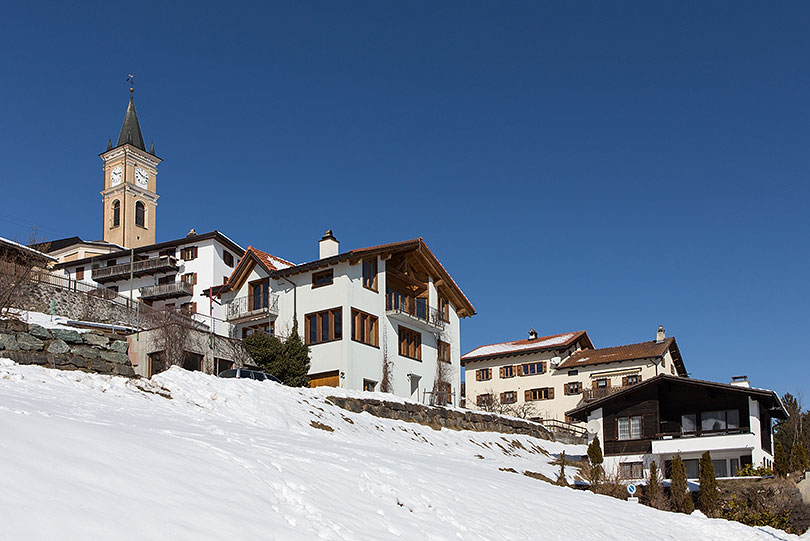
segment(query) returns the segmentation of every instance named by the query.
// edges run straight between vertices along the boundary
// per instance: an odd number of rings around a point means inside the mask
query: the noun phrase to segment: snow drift
[[[644,540],[651,539],[799,539],[784,532],[713,519],[660,512],[643,506],[549,484],[514,472],[532,471],[556,479],[557,467],[549,463],[564,449],[567,455],[583,454],[585,448],[512,435],[443,430],[347,412],[328,403],[326,397],[339,389],[290,389],[273,383],[222,379],[174,368],[148,381],[46,369],[0,360],[0,539],[369,539],[491,540],[520,539]]]

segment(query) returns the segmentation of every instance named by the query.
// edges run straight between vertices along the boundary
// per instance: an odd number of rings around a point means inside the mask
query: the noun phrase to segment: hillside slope
[[[660,512],[635,504],[552,485],[502,469],[528,470],[556,478],[556,467],[548,463],[555,453],[582,454],[583,448],[518,436],[443,430],[351,413],[328,404],[324,398],[335,389],[292,389],[269,383],[220,379],[174,368],[148,382],[76,372],[63,372],[0,361],[0,539],[371,539],[594,539],[763,539],[799,539],[778,530],[750,528],[737,523]],[[170,391],[172,399],[153,393],[162,387]]]

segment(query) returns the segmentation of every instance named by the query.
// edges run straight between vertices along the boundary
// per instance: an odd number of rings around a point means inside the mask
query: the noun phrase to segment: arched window
[[[135,207],[135,222],[137,226],[145,227],[145,207],[142,202],[138,201]]]
[[[112,207],[112,227],[116,227],[120,225],[120,209],[121,205],[119,200],[114,200]]]

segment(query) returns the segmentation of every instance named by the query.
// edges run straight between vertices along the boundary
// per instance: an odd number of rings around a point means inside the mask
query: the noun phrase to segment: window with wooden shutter
[[[524,401],[528,402],[533,400],[532,397],[532,390],[525,390],[524,393]]]
[[[305,315],[305,334],[307,344],[316,344],[338,340],[342,339],[342,308],[334,308],[329,310]]]
[[[533,363],[525,363],[521,365],[521,376],[535,375],[542,374],[546,372],[546,362],[535,362]]]
[[[84,278],[84,268],[83,266],[81,267],[77,267],[76,272],[76,280],[83,280]]]
[[[351,312],[352,318],[351,322],[352,326],[351,330],[352,340],[365,344],[377,347],[379,343],[378,338],[378,318],[372,315],[353,308]]]
[[[511,365],[500,367],[500,372],[499,374],[500,378],[505,379],[511,378],[515,376],[515,366]]]
[[[502,404],[511,404],[517,402],[517,391],[506,391],[500,394],[500,400]]]
[[[437,344],[438,356],[438,360],[442,362],[449,363],[451,362],[451,355],[450,344],[444,341],[438,340]]]
[[[554,388],[538,388],[536,389],[531,389],[526,391],[526,401],[531,401],[548,400],[554,398]]]
[[[476,406],[483,407],[488,406],[492,404],[492,394],[485,394],[477,395],[476,400]]]
[[[568,382],[564,387],[564,394],[569,395],[574,395],[582,393],[582,386],[580,382]]]
[[[376,255],[374,258],[364,259],[362,265],[362,286],[371,290],[377,292],[377,276],[378,272]]]
[[[484,381],[492,379],[492,368],[485,368],[476,370],[476,381]]]
[[[197,258],[198,250],[196,246],[194,247],[186,247],[181,249],[181,258],[185,261],[189,261]]]
[[[421,333],[402,326],[398,326],[399,336],[399,354],[402,356],[421,361]]]

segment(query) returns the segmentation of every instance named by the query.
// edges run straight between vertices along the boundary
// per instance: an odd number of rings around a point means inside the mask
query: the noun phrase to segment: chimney
[[[527,339],[531,340],[535,340],[537,338],[537,334],[536,330],[532,328],[533,329],[530,329],[528,334],[529,338]]]
[[[666,338],[666,336],[664,328],[662,325],[659,325],[656,336],[656,343],[662,343]]]
[[[329,228],[319,242],[319,259],[322,259],[337,255],[339,252],[339,241],[335,238],[331,229]]]
[[[750,388],[750,384],[746,375],[740,376],[733,376],[730,384],[734,386]]]

